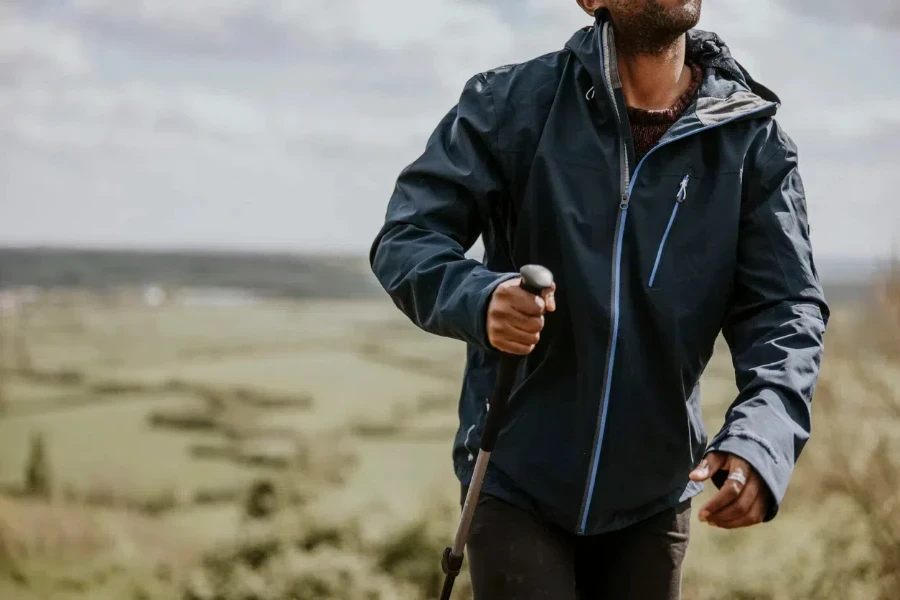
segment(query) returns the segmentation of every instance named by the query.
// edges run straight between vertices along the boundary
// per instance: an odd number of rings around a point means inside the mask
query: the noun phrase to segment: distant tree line
[[[4,287],[33,286],[44,288],[108,289],[125,286],[152,284],[176,287],[188,286],[238,288],[278,297],[323,298],[364,298],[378,294],[380,288],[369,271],[363,257],[249,253],[98,250],[82,250],[51,248],[0,248],[0,264]]]

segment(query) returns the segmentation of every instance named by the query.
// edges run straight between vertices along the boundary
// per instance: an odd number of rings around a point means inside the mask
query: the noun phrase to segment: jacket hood
[[[687,45],[686,54],[689,59],[704,67],[718,70],[738,84],[767,101],[781,105],[780,98],[770,89],[756,81],[744,67],[732,57],[730,50],[724,41],[716,33],[693,29],[687,32]]]
[[[713,70],[714,78],[706,76],[701,94],[717,98],[726,98],[737,92],[750,92],[763,100],[781,106],[780,98],[770,89],[756,81],[743,66],[734,59],[727,45],[716,33],[691,28],[687,33],[686,55],[689,60],[695,62],[708,71]],[[595,81],[603,80],[603,67],[599,39],[604,23],[610,20],[607,9],[597,10],[595,24],[584,28],[575,33],[565,47],[576,55]]]

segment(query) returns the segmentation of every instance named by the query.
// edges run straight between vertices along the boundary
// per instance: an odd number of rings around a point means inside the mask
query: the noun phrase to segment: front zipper
[[[602,405],[594,441],[594,448],[584,495],[579,516],[577,534],[585,535],[590,505],[592,501],[603,440],[605,432],[611,387],[612,369],[615,358],[619,326],[619,311],[622,249],[627,211],[637,176],[646,159],[660,148],[688,137],[732,122],[771,109],[772,103],[759,108],[713,124],[701,127],[657,144],[646,153],[638,163],[633,173],[629,172],[627,144],[622,129],[622,120],[612,83],[611,74],[612,63],[611,59],[610,24],[605,22],[601,33],[604,67],[605,83],[615,110],[616,117],[620,128],[622,188],[619,215],[615,234],[612,282],[611,327],[604,377]]]
[[[590,504],[593,496],[606,422],[612,376],[612,367],[614,363],[618,336],[621,269],[621,261],[625,226],[630,198],[630,189],[629,152],[623,128],[623,119],[615,95],[612,79],[612,59],[611,29],[608,21],[603,27],[601,38],[603,43],[604,81],[613,105],[620,133],[621,146],[620,151],[620,168],[621,176],[619,213],[614,238],[611,295],[611,323],[606,364],[604,374],[602,408],[594,438],[594,450],[590,465],[590,476],[586,484],[580,512],[578,534],[585,533]]]
[[[685,175],[680,184],[679,190],[676,196],[672,212],[658,249],[655,261],[649,281],[648,287],[652,287],[654,283],[666,242],[671,230],[678,212],[679,208],[686,198],[687,192],[687,187],[690,179],[690,175]]]

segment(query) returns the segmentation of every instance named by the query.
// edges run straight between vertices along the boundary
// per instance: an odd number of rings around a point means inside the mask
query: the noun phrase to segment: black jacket
[[[577,32],[562,51],[474,76],[466,85],[459,102],[438,125],[421,156],[401,173],[370,256],[373,270],[396,304],[421,329],[469,343],[460,406],[460,426],[453,453],[457,477],[468,483],[499,358],[486,339],[486,310],[492,290],[527,262],[547,266],[556,277],[558,310],[547,317],[541,343],[523,363],[507,421],[493,455],[484,490],[582,535],[619,529],[698,493],[702,486],[689,481],[688,474],[708,450],[728,451],[749,461],[767,483],[775,500],[772,518],[785,493],[795,463],[810,434],[810,405],[822,355],[828,312],[812,257],[804,196],[795,146],[774,119],[780,100],[753,80],[714,33],[688,32],[688,56],[704,69],[703,81],[695,101],[648,155],[636,164],[617,67],[611,25],[602,16],[594,26]],[[709,444],[701,417],[699,381],[721,330],[733,354],[738,394],[722,430]],[[481,234],[486,250],[483,264],[464,256]]]

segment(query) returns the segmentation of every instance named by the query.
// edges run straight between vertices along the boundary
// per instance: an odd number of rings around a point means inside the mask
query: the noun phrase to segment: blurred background
[[[416,599],[437,596],[440,554],[456,526],[458,490],[449,460],[464,346],[419,332],[395,309],[369,273],[365,253],[380,225],[396,174],[416,156],[471,74],[559,49],[576,29],[590,22],[572,0],[477,1],[345,0],[0,0],[0,599],[199,600]],[[893,266],[900,234],[900,6],[890,0],[706,0],[700,27],[718,32],[753,76],[782,96],[781,122],[799,145],[817,263],[834,311],[814,413],[814,432],[777,521],[745,531],[723,532],[695,523],[685,579],[686,599],[896,599],[900,581],[900,270]],[[735,392],[729,355],[721,343],[703,381],[706,425],[716,431]],[[471,597],[462,580],[456,598]]]

